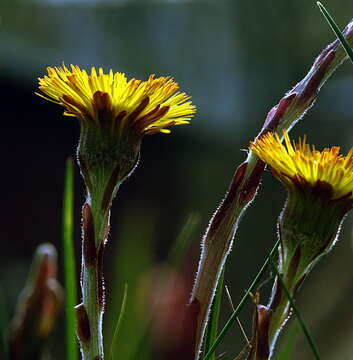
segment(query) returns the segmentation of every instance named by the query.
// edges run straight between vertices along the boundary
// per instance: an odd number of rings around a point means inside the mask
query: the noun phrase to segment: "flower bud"
[[[45,341],[53,330],[56,318],[63,301],[63,295],[61,285],[56,281],[57,269],[57,258],[56,251],[53,245],[49,244],[42,244],[37,249],[34,258],[31,271],[27,283],[20,296],[17,304],[16,311],[12,324],[10,332],[10,360],[39,359],[41,355]]]

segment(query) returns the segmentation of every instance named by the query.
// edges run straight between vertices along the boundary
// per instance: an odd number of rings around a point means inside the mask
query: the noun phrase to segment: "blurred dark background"
[[[0,286],[11,315],[18,295],[24,285],[33,252],[38,243],[49,241],[56,245],[62,265],[61,231],[64,166],[66,158],[74,155],[79,133],[78,122],[73,118],[63,117],[61,108],[34,95],[37,88],[37,78],[44,75],[47,66],[77,64],[82,67],[101,66],[125,73],[130,77],[145,79],[150,73],[173,76],[184,91],[191,95],[198,112],[191,125],[174,128],[171,135],[155,135],[144,138],[140,165],[120,190],[112,210],[112,228],[106,256],[107,300],[108,306],[105,321],[108,345],[119,310],[123,283],[128,281],[135,294],[130,303],[144,313],[138,298],[142,287],[147,285],[144,276],[155,271],[165,260],[168,252],[190,212],[198,212],[201,220],[193,234],[187,256],[188,281],[192,282],[199,255],[199,242],[210,217],[225,193],[235,167],[246,157],[244,150],[259,130],[267,113],[292,86],[304,76],[323,47],[334,38],[314,2],[306,0],[241,1],[163,0],[157,1],[39,0],[35,1],[1,0],[0,15],[1,167],[1,190],[2,196],[0,238],[3,245],[0,254]],[[350,214],[342,227],[340,240],[331,253],[318,264],[302,288],[299,299],[299,306],[318,344],[323,360],[352,359],[352,218]],[[276,237],[276,219],[284,203],[286,191],[267,171],[255,202],[248,210],[241,223],[232,253],[228,261],[225,281],[237,303],[259,268]],[[292,132],[294,137],[305,134],[319,147],[341,145],[345,153],[352,146],[353,122],[352,92],[353,88],[353,64],[346,62],[323,88],[316,104]],[[353,17],[352,0],[327,0],[326,4],[342,28]],[[82,182],[77,167],[75,171],[76,231],[76,247],[78,262],[80,251],[80,208],[84,199]],[[220,350],[227,352],[222,359],[233,359],[245,342],[235,325]],[[120,344],[123,358],[129,358],[127,341],[135,342],[133,332],[139,317],[134,311],[136,319],[131,327],[127,318]],[[63,324],[59,324],[55,341],[51,344],[53,359],[63,359]],[[299,335],[296,350],[290,359],[313,359],[303,335]],[[250,335],[251,304],[239,317]],[[223,308],[223,319],[230,315],[231,310],[225,300]]]

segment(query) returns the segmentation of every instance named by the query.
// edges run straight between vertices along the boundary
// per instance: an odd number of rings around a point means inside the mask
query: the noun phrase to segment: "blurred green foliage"
[[[235,168],[245,155],[240,149],[245,149],[258,131],[268,111],[308,70],[314,58],[334,37],[313,3],[306,0],[290,1],[170,1],[66,2],[17,0],[2,2],[0,44],[3,134],[0,150],[6,174],[0,179],[4,190],[0,236],[5,247],[1,255],[0,281],[10,313],[24,280],[33,249],[40,241],[50,241],[59,247],[60,260],[63,265],[63,250],[60,246],[62,189],[65,158],[74,154],[78,133],[78,125],[75,119],[61,117],[61,110],[34,97],[37,77],[43,75],[46,66],[75,63],[83,67],[99,66],[125,72],[129,77],[146,78],[149,73],[173,76],[198,107],[198,112],[191,125],[174,129],[171,135],[152,136],[144,140],[141,162],[135,173],[123,185],[113,206],[111,233],[106,255],[107,310],[105,315],[106,351],[108,355],[126,283],[129,293],[116,347],[120,358],[130,359],[141,344],[141,338],[147,331],[145,320],[153,306],[150,299],[160,284],[170,250],[188,214],[195,211],[201,214],[201,222],[191,237],[187,256],[182,263],[185,282],[191,287],[199,256],[199,242],[210,217],[224,194]],[[350,354],[350,337],[352,262],[351,240],[352,215],[345,221],[337,247],[313,272],[300,293],[299,304],[325,360],[347,358]],[[285,200],[285,191],[266,173],[260,193],[242,221],[224,276],[237,305],[276,237],[275,221]],[[315,106],[294,130],[294,136],[308,134],[310,141],[320,147],[340,144],[345,151],[351,146],[353,133],[351,95],[353,80],[351,66],[345,65],[336,73],[323,90]],[[325,2],[338,23],[343,25],[350,20],[353,9],[351,0]],[[217,353],[228,351],[223,359],[230,359],[244,346],[240,331],[234,326]],[[75,251],[80,254],[80,208],[83,197],[82,184],[75,184]],[[63,322],[57,329],[51,345],[53,360],[64,358]],[[301,333],[295,347],[293,359],[311,359],[311,353]],[[250,304],[239,317],[250,334],[252,308]],[[148,348],[155,350],[149,340],[142,344],[147,359]],[[221,325],[229,315],[225,310],[221,317]]]

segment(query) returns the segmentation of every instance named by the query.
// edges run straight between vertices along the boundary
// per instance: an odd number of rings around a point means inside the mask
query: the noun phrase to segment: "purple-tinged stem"
[[[199,312],[197,316],[197,325],[194,340],[195,347],[192,357],[198,360],[210,309],[219,277],[231,249],[239,221],[246,208],[254,198],[258,189],[265,165],[250,151],[246,161],[239,166],[235,172],[229,189],[220,205],[211,219],[202,241],[202,249],[195,283],[191,295],[190,304],[199,303]],[[305,114],[314,103],[322,86],[330,76],[348,57],[339,41],[335,40],[323,50],[317,58],[306,76],[285,95],[276,106],[271,109],[258,136],[259,137],[270,131],[275,131],[281,133],[282,129],[290,130]],[[343,33],[350,45],[353,45],[353,19],[344,29]]]

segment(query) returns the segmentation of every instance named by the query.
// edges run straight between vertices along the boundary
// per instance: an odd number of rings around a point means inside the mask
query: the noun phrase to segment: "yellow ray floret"
[[[85,121],[94,121],[98,123],[102,121],[102,117],[120,123],[116,126],[133,126],[136,131],[142,134],[148,134],[158,132],[170,132],[166,128],[175,125],[188,124],[196,110],[185,93],[177,92],[179,85],[169,77],[162,77],[156,78],[152,74],[146,82],[134,79],[128,80],[123,73],[115,73],[111,70],[106,75],[100,67],[98,71],[92,66],[90,73],[82,70],[77,66],[71,65],[70,69],[65,66],[46,69],[49,74],[39,79],[39,88],[46,96],[38,94],[48,100],[53,101],[65,107],[65,116],[75,116]]]
[[[340,155],[340,147],[325,148],[322,152],[317,150],[313,147],[306,143],[306,138],[300,139],[297,144],[291,142],[289,138],[288,133],[284,130],[284,144],[281,143],[280,137],[276,134],[268,133],[250,144],[250,150],[254,152],[257,156],[271,167],[277,177],[286,183],[291,186],[297,182],[307,183],[313,186],[319,181],[329,184],[332,188],[333,192],[332,198],[335,199],[348,196],[353,200],[353,147],[346,156]]]

